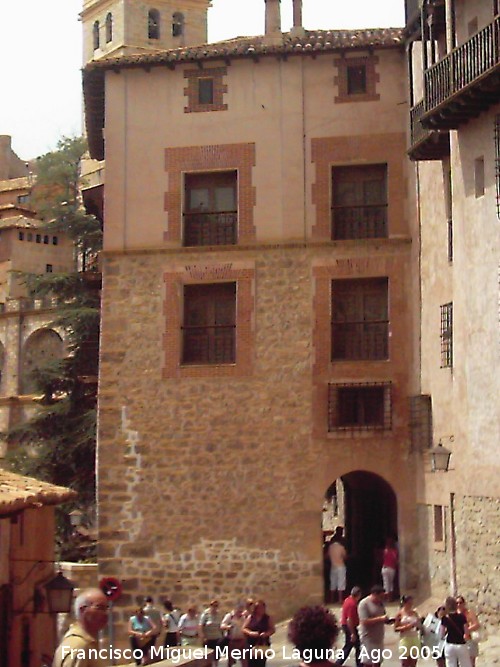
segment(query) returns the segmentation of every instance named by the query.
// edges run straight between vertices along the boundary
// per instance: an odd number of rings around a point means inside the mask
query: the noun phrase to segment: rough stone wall
[[[456,551],[458,593],[462,595],[481,616],[482,621],[494,627],[498,627],[500,620],[500,609],[498,603],[498,592],[500,588],[500,499],[488,497],[457,496],[455,500],[455,521],[457,538]]]
[[[418,588],[421,595],[432,595],[443,599],[449,594],[451,577],[450,568],[449,512],[447,507],[445,511],[444,533],[445,537],[444,544],[436,544],[434,538],[434,528],[433,505],[417,505],[419,538],[417,542],[417,560],[419,564],[419,571]]]
[[[98,451],[100,574],[123,578],[125,594],[117,608],[119,626],[123,624],[139,598],[144,594],[171,595],[182,608],[191,600],[200,605],[216,594],[225,608],[246,594],[264,595],[274,616],[282,617],[305,602],[320,601],[322,593],[321,519],[324,493],[333,480],[351,469],[389,469],[402,501],[402,542],[411,540],[412,527],[405,525],[405,512],[411,512],[411,484],[405,466],[408,442],[400,435],[366,438],[334,439],[313,435],[314,297],[313,261],[331,262],[332,246],[309,248],[299,245],[282,249],[274,246],[213,252],[184,250],[106,256],[104,260]],[[203,266],[212,262],[254,264],[252,325],[254,333],[253,361],[244,376],[217,377],[217,368],[200,366],[196,377],[165,376],[164,336],[171,313],[165,309],[165,276],[186,267]],[[380,245],[384,250],[364,246],[346,253],[401,255],[405,248]],[[404,368],[395,372],[401,394],[405,392]],[[390,462],[375,452],[391,451]]]

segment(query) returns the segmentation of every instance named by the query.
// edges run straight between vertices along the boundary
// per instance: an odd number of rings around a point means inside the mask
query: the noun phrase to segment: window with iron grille
[[[494,133],[495,145],[495,164],[496,186],[496,200],[497,216],[500,220],[500,114],[497,114],[495,120],[495,129]]]
[[[184,242],[184,246],[198,246],[235,244],[237,240],[237,171],[185,174]]]
[[[347,360],[382,360],[388,358],[388,278],[379,278],[344,280],[332,280],[332,289],[331,356],[332,361]]]
[[[387,237],[387,164],[377,165],[333,167],[332,172],[332,239],[339,240]]]
[[[361,384],[329,384],[328,391],[328,432],[338,431],[391,430],[392,424],[391,383],[363,383]]]
[[[182,329],[183,348],[182,357],[182,364],[220,364],[235,363],[236,357],[236,282],[227,283],[184,285],[184,319]]]
[[[347,66],[347,95],[364,94],[367,92],[367,80],[366,65],[361,65]]]
[[[451,368],[453,365],[453,305],[451,302],[441,306],[441,327],[440,331],[441,345],[441,368]]]

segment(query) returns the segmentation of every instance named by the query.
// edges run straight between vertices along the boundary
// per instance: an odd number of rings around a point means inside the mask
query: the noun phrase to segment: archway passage
[[[367,591],[374,583],[382,583],[381,576],[382,555],[386,537],[393,537],[397,542],[397,498],[391,486],[381,477],[373,473],[359,470],[351,472],[337,480],[336,488],[342,493],[342,500],[336,500],[343,511],[338,517],[338,523],[344,525],[345,545],[348,553],[347,572],[347,591],[356,584]]]

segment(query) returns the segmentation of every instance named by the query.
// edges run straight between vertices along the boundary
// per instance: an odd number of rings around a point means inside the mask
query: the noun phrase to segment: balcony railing
[[[497,69],[500,62],[500,19],[498,15],[491,23],[471,37],[467,42],[451,51],[444,59],[433,65],[425,71],[425,112],[423,120],[424,126],[446,127],[450,128],[457,127],[461,122],[479,114],[481,110],[500,99],[500,87],[497,82],[489,88],[485,87],[478,96],[458,100],[461,93],[472,92],[473,87],[485,84],[489,76]],[[450,102],[461,102],[455,107],[451,107]]]
[[[191,326],[182,328],[183,334],[183,364],[208,364],[231,363],[235,363],[235,347],[236,329],[235,325],[217,325],[215,326],[195,327]]]
[[[388,358],[388,321],[365,321],[361,322],[332,322],[332,360],[336,361],[345,360],[384,360]]]
[[[333,240],[342,240],[372,238],[383,238],[387,237],[387,205],[365,205],[361,206],[338,206],[332,208],[332,236]]]
[[[228,212],[197,212],[184,214],[184,246],[229,245],[236,244],[237,236],[237,211],[230,211]]]

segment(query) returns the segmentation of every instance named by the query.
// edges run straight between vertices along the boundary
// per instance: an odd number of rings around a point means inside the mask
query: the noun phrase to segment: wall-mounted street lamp
[[[59,571],[57,575],[42,583],[38,582],[34,584],[33,596],[27,600],[21,609],[14,610],[14,613],[25,613],[25,608],[29,602],[33,601],[33,614],[42,613],[48,613],[52,614],[61,613],[69,613],[71,609],[74,588],[74,584]],[[18,586],[25,583],[36,568],[42,567],[48,563],[53,563],[56,561],[36,560],[33,564],[24,577],[11,579],[11,586]],[[48,611],[44,612],[43,608],[45,599],[47,602]]]
[[[447,472],[449,469],[450,460],[452,452],[443,446],[442,441],[444,439],[449,439],[450,443],[454,441],[454,435],[450,436],[444,436],[439,439],[438,445],[430,449],[430,454],[431,472]]]

